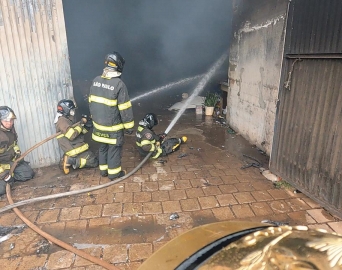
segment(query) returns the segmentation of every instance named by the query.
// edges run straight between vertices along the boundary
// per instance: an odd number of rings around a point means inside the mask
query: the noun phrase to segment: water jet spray
[[[164,133],[168,134],[175,124],[180,117],[184,112],[187,107],[196,95],[201,92],[211,78],[215,73],[220,66],[221,66],[228,56],[227,52],[223,54],[209,70],[200,81],[196,87],[193,92],[186,101],[182,107],[177,113],[176,115],[167,128]]]

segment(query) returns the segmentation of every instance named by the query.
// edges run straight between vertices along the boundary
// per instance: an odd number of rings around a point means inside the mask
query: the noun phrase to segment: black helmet
[[[157,114],[151,113],[147,113],[141,122],[142,122],[144,126],[149,127],[147,128],[151,129],[155,126],[158,125],[158,119],[156,115]]]
[[[72,100],[63,99],[58,102],[57,108],[57,112],[62,114],[66,116],[69,116],[71,110],[77,108]]]
[[[125,63],[125,59],[117,52],[112,52],[114,53],[108,54],[106,55],[105,60],[105,64],[106,66],[114,69],[119,72],[122,72]]]
[[[6,106],[0,106],[0,119],[1,121],[5,120],[9,121],[11,119],[16,119],[16,116],[14,112],[10,107]]]

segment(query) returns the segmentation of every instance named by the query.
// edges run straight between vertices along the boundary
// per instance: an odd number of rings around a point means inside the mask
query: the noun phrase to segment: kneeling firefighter
[[[98,167],[98,160],[94,153],[89,150],[89,145],[84,142],[84,134],[88,132],[91,127],[92,129],[92,123],[91,118],[86,116],[87,115],[83,115],[79,125],[74,126],[74,117],[76,106],[72,100],[62,99],[64,100],[59,101],[57,107],[57,114],[54,122],[56,127],[56,133],[61,132],[62,134],[57,137],[58,143],[64,154],[61,168],[66,175],[70,172],[70,167],[71,165],[74,169],[88,167]]]
[[[10,175],[10,169],[14,162],[21,156],[21,152],[19,147],[17,143],[17,134],[15,130],[14,124],[14,120],[17,118],[14,112],[10,107],[6,106],[0,106],[0,195],[6,194],[6,183],[12,184],[15,181],[25,181],[29,180],[33,178],[35,173],[29,165],[29,163],[23,160],[23,159],[19,161],[14,170],[12,175]]]
[[[165,140],[166,135],[165,133],[158,135],[152,130],[154,126],[158,125],[158,121],[157,116],[153,113],[148,113],[140,122],[136,134],[136,144],[141,155],[146,156],[150,152],[152,152],[152,158],[156,159],[161,156],[165,156],[179,149],[181,144],[187,142],[187,137],[185,136],[178,138],[170,138]]]

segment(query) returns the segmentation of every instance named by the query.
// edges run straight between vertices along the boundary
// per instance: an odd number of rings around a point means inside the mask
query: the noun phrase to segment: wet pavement
[[[267,169],[268,157],[261,151],[228,128],[223,120],[196,114],[194,108],[185,111],[167,137],[188,136],[188,140],[179,151],[157,160],[149,160],[134,174],[126,179],[109,187],[86,193],[26,205],[19,208],[27,218],[39,227],[57,238],[75,247],[115,265],[119,269],[137,269],[146,258],[171,239],[192,228],[217,221],[238,220],[259,222],[269,220],[287,223],[291,225],[304,225],[342,234],[342,221],[331,215],[319,205],[301,193],[295,193],[293,188],[286,186],[278,188],[271,182],[261,175],[258,168],[252,167],[240,169],[251,160],[242,155],[255,158]],[[26,226],[19,227],[25,223],[11,210],[0,214],[0,261],[3,269],[71,269],[86,270],[102,268],[49,242]],[[98,169],[85,169],[72,171],[69,175],[63,175],[57,166],[37,169],[37,176],[34,180],[15,185],[12,191],[13,200],[16,201],[90,187],[109,182],[108,178],[100,177]],[[134,136],[126,136],[122,162],[122,167],[130,172],[143,160],[135,149]],[[160,118],[160,123],[155,129],[157,133],[162,133],[174,117],[175,112],[155,108]],[[134,104],[136,122],[152,107],[147,100]],[[3,195],[0,201],[0,208],[9,204]],[[169,218],[173,213],[177,213],[175,220]],[[92,148],[96,151],[96,144],[92,144]],[[153,103],[158,108],[160,103]],[[3,238],[6,234],[8,239]]]

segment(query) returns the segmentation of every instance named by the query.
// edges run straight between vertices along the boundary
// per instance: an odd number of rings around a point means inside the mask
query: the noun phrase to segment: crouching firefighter
[[[58,143],[60,147],[64,153],[63,159],[61,164],[61,168],[65,174],[69,174],[71,165],[73,169],[89,167],[90,168],[98,166],[98,160],[94,153],[89,150],[89,145],[84,142],[84,134],[88,132],[91,127],[92,129],[92,122],[90,118],[82,114],[82,119],[78,125],[74,126],[74,118],[75,110],[76,106],[72,100],[62,99],[64,100],[59,101],[57,107],[57,114],[54,122],[56,127],[56,133],[61,132],[61,135],[57,136]]]
[[[22,159],[17,164],[11,176],[10,169],[14,162],[20,157],[21,153],[20,149],[17,143],[17,134],[15,130],[14,123],[16,116],[13,110],[7,106],[0,106],[0,172],[0,195],[6,194],[6,185],[8,182],[11,186],[14,181],[26,181],[32,179],[34,176],[34,172],[27,162]]]
[[[148,113],[140,122],[136,134],[136,144],[141,155],[146,156],[150,152],[152,152],[152,158],[155,159],[161,156],[165,156],[169,154],[178,150],[181,144],[187,142],[187,137],[185,136],[178,138],[170,138],[165,140],[166,134],[162,134],[158,135],[153,131],[153,127],[157,125],[158,121],[157,116],[153,113]]]

